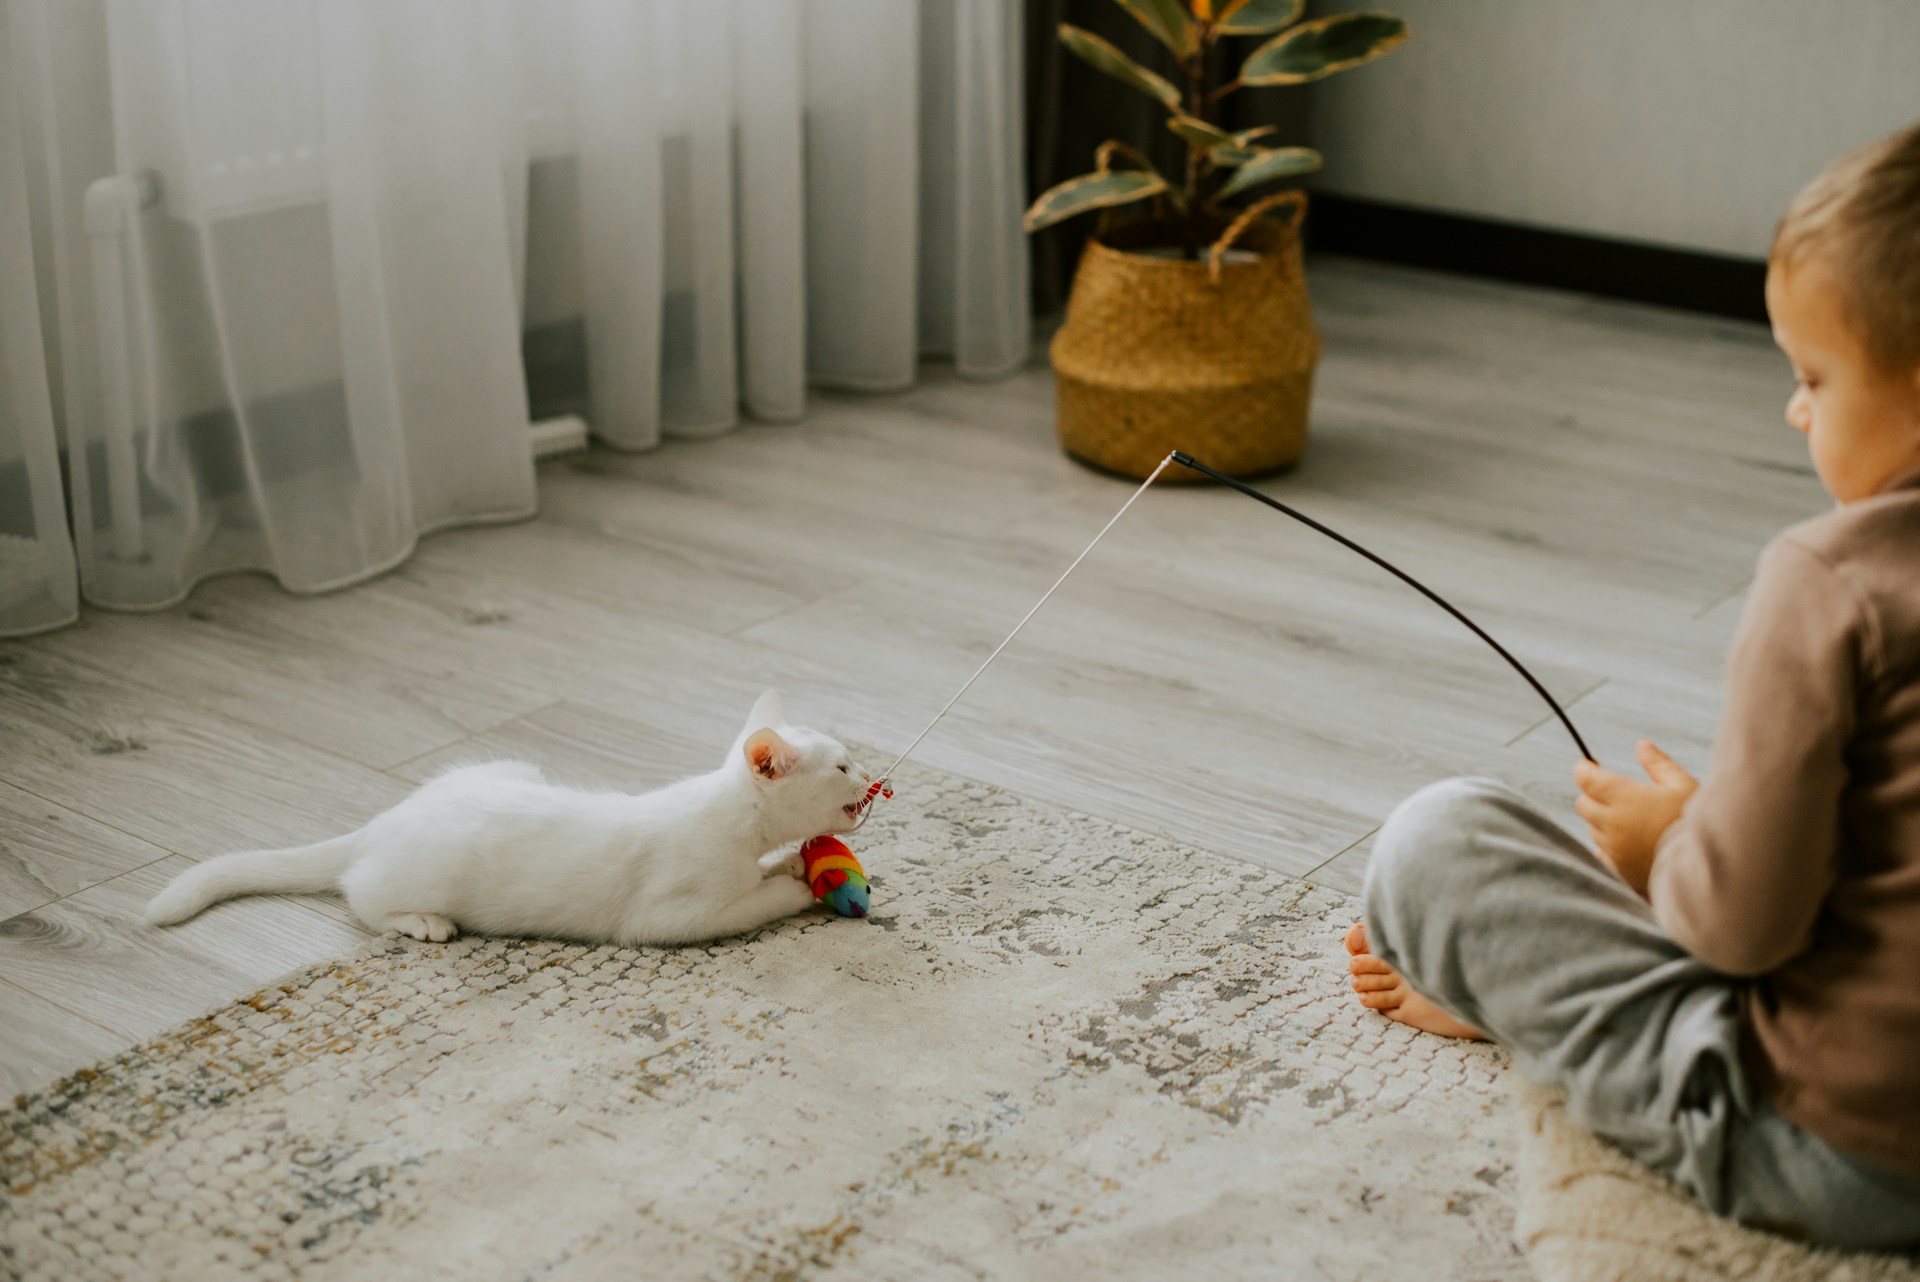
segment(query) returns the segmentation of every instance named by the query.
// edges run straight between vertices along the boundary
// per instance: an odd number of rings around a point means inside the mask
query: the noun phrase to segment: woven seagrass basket
[[[1061,444],[1069,456],[1102,470],[1142,479],[1172,450],[1183,450],[1230,476],[1252,476],[1293,464],[1305,447],[1312,378],[1322,344],[1312,320],[1298,233],[1307,197],[1288,191],[1255,209],[1280,211],[1278,217],[1245,216],[1220,230],[1214,253],[1195,261],[1130,252],[1169,242],[1166,228],[1147,219],[1101,229],[1088,244],[1074,279],[1064,325],[1051,344]],[[1184,469],[1171,469],[1163,481],[1205,479]]]

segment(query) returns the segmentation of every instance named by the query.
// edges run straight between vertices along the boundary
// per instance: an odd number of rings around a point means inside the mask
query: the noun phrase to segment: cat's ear
[[[748,734],[761,729],[773,728],[786,724],[778,692],[769,688],[757,700],[747,720],[744,729]]]
[[[790,773],[798,761],[798,752],[772,728],[755,730],[744,742],[742,751],[750,769],[758,777],[769,780],[776,780]]]

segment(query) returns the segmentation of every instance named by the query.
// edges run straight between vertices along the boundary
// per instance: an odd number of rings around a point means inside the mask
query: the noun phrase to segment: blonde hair
[[[1920,123],[1848,154],[1830,165],[1795,195],[1778,225],[1769,254],[1770,269],[1787,270],[1817,254],[1832,271],[1842,291],[1847,317],[1870,357],[1887,372],[1901,373],[1920,368]]]

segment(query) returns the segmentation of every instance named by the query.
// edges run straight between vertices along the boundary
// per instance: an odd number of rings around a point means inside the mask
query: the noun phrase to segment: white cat
[[[777,693],[761,697],[721,767],[644,795],[582,791],[550,784],[532,763],[507,761],[453,768],[352,834],[297,848],[232,854],[208,860],[180,875],[147,906],[148,921],[175,924],[232,895],[342,889],[354,913],[374,931],[397,930],[420,940],[442,941],[460,932],[655,945],[700,941],[747,931],[804,909],[814,900],[788,843],[855,827],[870,778],[839,743],[819,731],[785,726]]]

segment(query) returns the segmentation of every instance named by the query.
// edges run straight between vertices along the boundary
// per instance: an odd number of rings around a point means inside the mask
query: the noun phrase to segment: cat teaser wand
[[[1563,708],[1525,666],[1487,632],[1440,595],[1382,557],[1314,519],[1232,477],[1222,473],[1180,451],[1173,451],[1159,464],[1026,615],[866,793],[856,828],[865,822],[877,797],[891,798],[890,776],[977,680],[1123,516],[1171,463],[1205,475],[1290,517],[1369,560],[1410,585],[1463,624],[1514,668],[1546,703],[1566,729],[1585,760],[1595,760]]]

